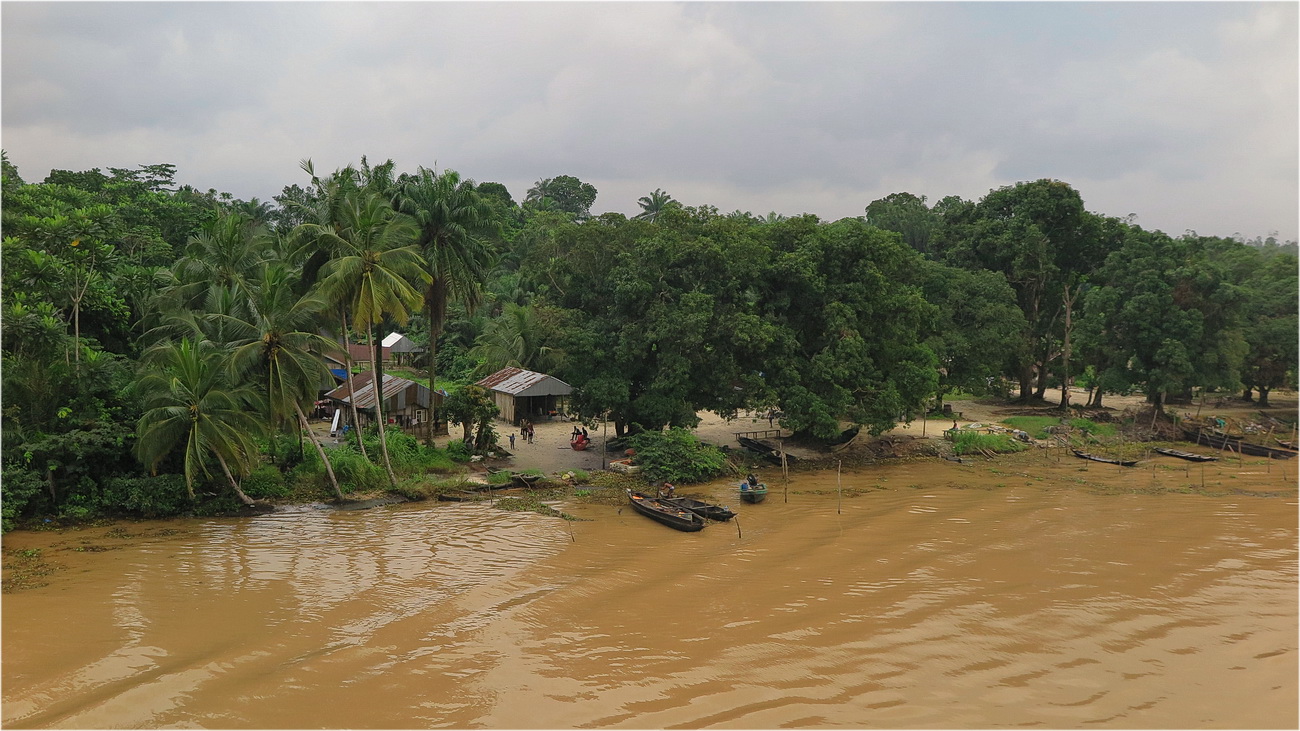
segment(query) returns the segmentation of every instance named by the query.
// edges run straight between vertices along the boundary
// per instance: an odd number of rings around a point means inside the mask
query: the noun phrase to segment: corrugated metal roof
[[[567,383],[548,375],[513,367],[507,367],[475,383],[491,390],[517,396],[569,395],[573,390]]]
[[[371,385],[373,378],[373,371],[366,371],[353,376],[353,382],[357,390],[356,407],[363,409],[372,409],[375,405],[375,390]],[[410,386],[417,385],[419,390],[428,391],[426,387],[408,380],[385,373],[383,377],[383,393],[385,401],[390,399]],[[327,394],[327,397],[346,403],[350,402],[348,383],[345,383]]]
[[[400,333],[394,332],[386,336],[381,342],[382,347],[394,353],[400,353],[423,352],[424,348],[415,344],[408,338]]]

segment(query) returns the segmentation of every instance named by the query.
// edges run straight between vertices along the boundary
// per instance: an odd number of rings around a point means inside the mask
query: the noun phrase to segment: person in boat
[[[661,498],[675,498],[675,488],[670,482],[664,482],[659,489],[658,496]]]
[[[755,489],[759,486],[758,478],[753,473],[749,473],[746,478],[746,482],[751,489]]]

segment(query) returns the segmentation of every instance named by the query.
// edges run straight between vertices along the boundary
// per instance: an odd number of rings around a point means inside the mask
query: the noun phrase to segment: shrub
[[[376,489],[381,489],[387,486],[387,480],[382,467],[368,460],[357,450],[349,446],[336,448],[324,448],[343,493]],[[318,454],[313,449],[299,466],[292,471],[293,491],[312,490],[323,490],[333,492]]]
[[[630,438],[631,447],[636,450],[635,463],[642,467],[642,474],[653,482],[663,481],[688,483],[709,480],[722,474],[726,466],[725,455],[715,446],[702,443],[688,430],[674,427],[665,431],[646,431]]]
[[[12,467],[4,469],[0,479],[0,532],[6,532],[12,529],[15,523],[29,507],[35,507],[42,493],[43,481],[37,473],[23,468]]]
[[[462,441],[458,439],[450,442],[446,448],[445,453],[449,459],[457,463],[466,463],[471,459],[472,453],[469,447]]]
[[[268,464],[261,464],[249,475],[242,482],[242,488],[249,497],[256,499],[281,498],[287,496],[290,492],[283,475],[275,466]]]
[[[165,474],[156,476],[128,476],[108,478],[104,483],[104,504],[146,518],[166,517],[184,514],[194,507],[188,497],[183,476],[178,474]]]
[[[972,431],[959,431],[954,438],[954,452],[959,455],[984,451],[989,451],[1001,453],[1022,451],[1028,448],[1026,444],[1014,438],[1009,434],[989,434]]]

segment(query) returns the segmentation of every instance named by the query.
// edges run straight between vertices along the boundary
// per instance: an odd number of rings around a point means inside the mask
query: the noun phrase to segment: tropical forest
[[[693,428],[699,414],[774,413],[789,433],[830,442],[851,426],[877,436],[961,393],[1038,403],[1063,383],[1086,389],[1086,407],[1100,408],[1111,395],[1140,395],[1156,411],[1212,394],[1268,405],[1271,391],[1297,386],[1297,243],[1148,230],[1135,219],[1089,212],[1082,193],[1063,180],[1033,180],[992,190],[979,200],[896,193],[863,203],[862,215],[829,222],[809,214],[760,213],[684,204],[658,188],[638,200],[640,214],[592,213],[598,189],[569,174],[539,179],[527,192],[420,165],[413,174],[365,159],[329,172],[305,160],[271,202],[178,184],[173,164],[52,172],[31,183],[5,158],[3,170],[3,528],[47,520],[225,514],[268,499],[337,500],[368,490],[417,492],[432,476],[451,474],[506,440],[494,404],[474,382],[509,365],[552,375],[574,387],[568,408],[590,425],[604,422],[613,438]],[[401,375],[444,394],[434,421],[463,426],[466,437],[442,448],[379,420],[339,442],[319,440],[308,426],[314,406],[337,382],[325,357],[400,332],[420,347]],[[382,366],[372,358],[348,358],[348,376]]]

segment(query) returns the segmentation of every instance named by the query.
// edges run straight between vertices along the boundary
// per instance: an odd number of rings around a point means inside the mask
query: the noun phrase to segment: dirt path
[[[517,470],[537,469],[547,474],[562,473],[569,470],[597,471],[618,455],[604,454],[601,427],[588,428],[593,445],[585,451],[573,451],[568,444],[575,422],[557,420],[536,423],[534,443],[526,443],[515,428],[501,421],[495,424],[502,447],[514,454],[509,459],[495,461],[496,465]],[[894,454],[942,451],[944,429],[951,429],[954,419],[932,419],[898,425],[880,438],[897,443],[883,454]],[[963,427],[980,423],[995,423],[1009,415],[1037,408],[1046,411],[1060,400],[1059,388],[1047,391],[1047,406],[1027,407],[992,398],[950,400],[958,425]],[[765,414],[743,414],[735,419],[726,420],[711,412],[700,412],[701,421],[694,431],[701,440],[715,445],[736,447],[735,432],[772,429]],[[1232,400],[1222,405],[1207,405],[1201,409],[1202,416],[1218,415],[1244,420],[1252,419],[1259,414],[1258,405]],[[1292,421],[1296,420],[1297,394],[1293,392],[1273,392],[1269,414]],[[1143,405],[1142,396],[1106,396],[1105,409],[1117,417],[1126,409]],[[861,438],[843,454],[846,461],[870,459],[881,455],[880,451],[871,452],[868,444],[871,440]],[[788,447],[790,454],[811,459],[828,459],[827,453],[807,451],[792,445]],[[327,446],[336,441],[328,435],[328,422],[313,422],[313,428]],[[452,425],[450,435],[435,438],[437,446],[444,448],[461,434],[459,425]],[[1072,403],[1084,403],[1087,394],[1080,389],[1072,389]],[[1192,415],[1197,411],[1195,404],[1177,407],[1179,414]],[[515,447],[511,449],[508,434],[515,433]],[[614,438],[611,423],[608,436]]]
[[[602,440],[599,426],[589,431],[594,444],[585,452],[575,452],[568,447],[568,440],[574,426],[573,422],[545,421],[537,424],[534,444],[525,444],[516,433],[514,456],[505,463],[512,469],[538,469],[549,474],[574,469],[594,471],[602,468]],[[1060,400],[1060,389],[1048,389],[1046,406],[1026,407],[997,399],[954,400],[950,402],[958,425],[963,427],[979,423],[996,423],[1010,414],[1035,409],[1048,410]],[[883,440],[905,443],[899,447],[891,447],[889,453],[896,454],[941,451],[943,431],[952,427],[953,419],[932,419],[899,425],[882,435]],[[734,420],[726,420],[711,412],[700,412],[701,422],[693,432],[704,442],[736,447],[735,432],[772,429],[765,415],[743,414]],[[1218,415],[1247,421],[1258,415],[1260,409],[1254,404],[1233,400],[1220,406],[1207,405],[1201,409],[1201,416]],[[1294,421],[1297,413],[1297,394],[1292,392],[1273,392],[1269,414]],[[1104,400],[1106,410],[1117,418],[1125,409],[1144,406],[1141,395],[1125,396],[1108,396]],[[845,454],[846,462],[851,458],[871,458],[869,440],[861,438]],[[828,459],[827,453],[805,453],[797,447],[789,446],[791,455]],[[1079,405],[1086,400],[1086,392],[1081,389],[1071,389],[1071,401]],[[501,423],[496,428],[508,450],[508,425]],[[1195,404],[1176,407],[1179,414],[1191,415],[1197,411]],[[439,446],[445,446],[448,437],[438,439]]]

